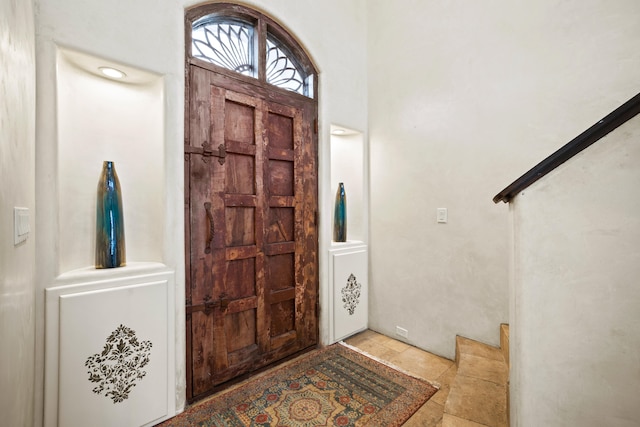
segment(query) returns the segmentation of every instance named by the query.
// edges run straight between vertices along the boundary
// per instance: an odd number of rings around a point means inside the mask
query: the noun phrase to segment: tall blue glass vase
[[[340,181],[336,195],[334,217],[333,240],[336,242],[347,242],[347,225],[346,196],[344,184]]]
[[[97,192],[96,233],[95,268],[111,268],[124,266],[126,262],[123,208],[119,181],[113,161],[104,161],[102,172],[98,185]]]

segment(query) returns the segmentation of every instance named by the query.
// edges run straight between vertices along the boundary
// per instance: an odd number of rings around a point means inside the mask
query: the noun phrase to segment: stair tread
[[[458,367],[456,376],[451,385],[449,394],[444,406],[443,427],[455,427],[477,425],[503,427],[508,426],[507,408],[508,368],[500,348],[489,345],[470,339],[458,336],[456,340],[456,362]]]
[[[497,347],[492,346],[464,337],[459,336],[456,338],[457,350],[457,354],[466,354],[489,358],[500,361],[504,360],[501,349]]]
[[[509,336],[509,325],[507,324],[501,324],[501,332],[505,334],[508,339]]]
[[[500,343],[503,357],[508,367],[509,367],[509,324],[500,324]]]
[[[457,374],[463,376],[468,376],[492,382],[501,385],[506,385],[508,378],[508,372],[506,364],[503,360],[497,360],[484,357],[465,354],[462,354],[458,368]]]
[[[506,386],[476,378],[458,374],[452,385],[446,402],[444,408],[444,413],[460,418],[488,426],[507,427],[506,402]]]

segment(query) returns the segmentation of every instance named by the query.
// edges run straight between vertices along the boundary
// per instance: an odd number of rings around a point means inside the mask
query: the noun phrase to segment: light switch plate
[[[447,223],[448,219],[448,215],[447,208],[437,208],[437,223]]]
[[[27,240],[28,236],[30,232],[30,216],[28,208],[14,207],[14,245],[17,245]]]

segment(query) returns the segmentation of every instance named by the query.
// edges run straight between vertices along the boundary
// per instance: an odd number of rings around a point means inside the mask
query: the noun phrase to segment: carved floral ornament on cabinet
[[[343,306],[349,313],[351,315],[353,315],[357,306],[358,305],[361,291],[361,284],[357,281],[356,276],[352,273],[349,277],[345,286],[341,290]]]
[[[129,398],[130,393],[137,383],[148,374],[143,368],[150,362],[150,358],[152,345],[151,341],[139,341],[135,331],[121,324],[109,336],[106,341],[102,352],[91,355],[86,361],[84,366],[88,368],[89,381],[97,384],[92,391],[97,394],[112,399],[114,404],[120,403]]]

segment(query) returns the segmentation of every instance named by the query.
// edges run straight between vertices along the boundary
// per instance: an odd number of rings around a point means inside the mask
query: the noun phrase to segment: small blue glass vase
[[[340,181],[336,195],[334,217],[333,240],[336,242],[347,242],[347,223],[346,200],[346,196],[344,184]]]
[[[119,181],[113,161],[104,161],[102,172],[98,185],[97,192],[96,233],[95,268],[111,268],[124,266],[126,262],[124,224],[122,199]]]

